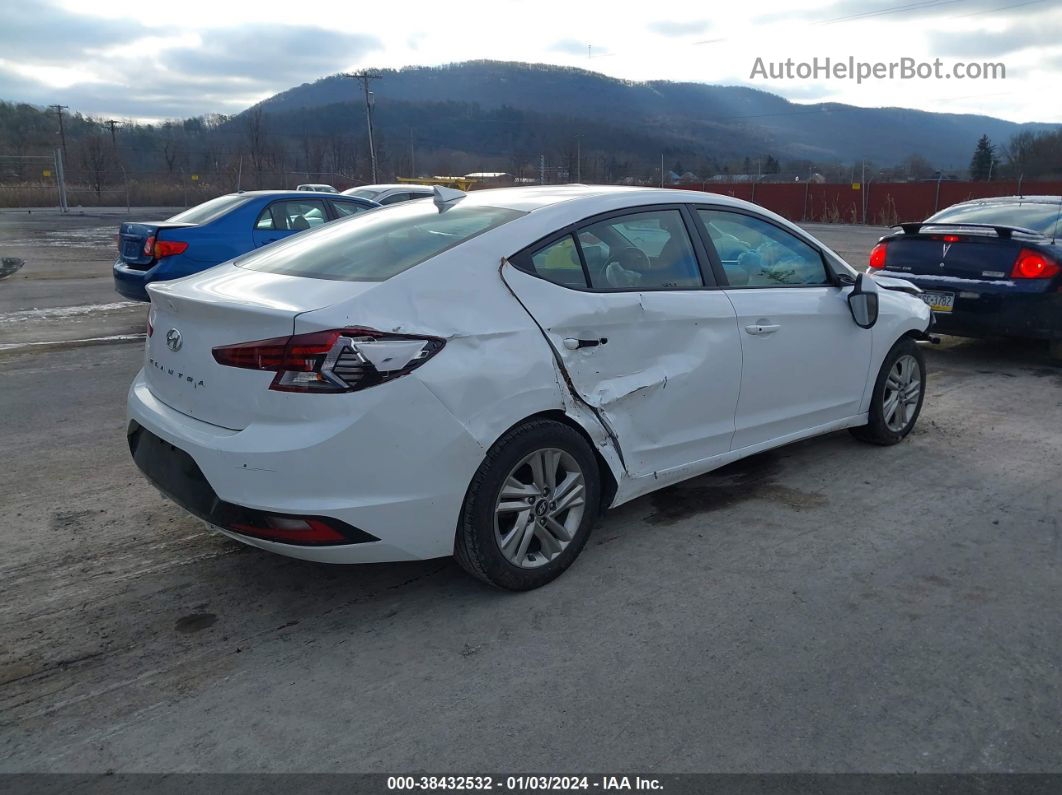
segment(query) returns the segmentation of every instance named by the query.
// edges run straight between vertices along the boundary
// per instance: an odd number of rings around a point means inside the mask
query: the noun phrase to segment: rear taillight
[[[440,351],[445,343],[440,338],[386,333],[358,327],[301,334],[284,338],[276,338],[213,348],[215,361],[225,366],[277,372],[269,388],[276,391],[326,393],[350,392],[370,387],[410,373]]]
[[[265,514],[255,520],[253,524],[249,522],[234,522],[229,525],[229,529],[242,534],[269,540],[308,545],[349,543],[350,539],[322,519],[289,517]]]
[[[871,251],[869,259],[869,267],[873,269],[880,269],[885,267],[886,263],[887,250],[886,243],[880,241]]]
[[[160,240],[155,242],[153,252],[155,258],[162,258],[183,253],[188,247],[188,242],[170,241],[162,241]]]
[[[1011,279],[1044,279],[1051,278],[1058,274],[1060,270],[1059,264],[1049,257],[1035,250],[1023,248],[1019,252],[1010,275]]]
[[[154,249],[156,237],[152,235],[147,238],[144,245],[143,250],[143,256],[153,256]]]

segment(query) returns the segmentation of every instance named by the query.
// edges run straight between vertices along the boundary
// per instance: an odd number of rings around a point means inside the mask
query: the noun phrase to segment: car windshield
[[[455,206],[441,213],[432,202],[412,202],[382,210],[366,212],[269,246],[234,260],[234,264],[251,270],[304,277],[348,281],[384,281],[457,245],[521,216],[523,212],[504,208],[477,206]]]
[[[358,189],[345,191],[345,195],[372,200],[382,193],[382,190],[366,189]]]
[[[948,222],[960,223],[997,224],[1027,228],[1051,237],[1062,236],[1059,222],[1060,204],[1040,202],[1016,202],[1011,204],[989,203],[952,206],[930,217],[927,222],[936,223]]]
[[[239,194],[230,194],[217,197],[188,209],[169,218],[167,222],[198,224],[203,224],[213,220],[247,201],[247,197]]]

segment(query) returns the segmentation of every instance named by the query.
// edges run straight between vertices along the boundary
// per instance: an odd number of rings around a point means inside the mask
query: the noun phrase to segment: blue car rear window
[[[190,208],[168,219],[169,222],[200,224],[208,223],[247,201],[247,197],[237,194],[220,196]]]
[[[365,212],[297,235],[233,260],[235,265],[257,271],[305,277],[346,281],[384,281],[449,249],[525,214],[518,210],[481,206],[455,206],[441,213],[432,202],[411,202]]]
[[[1021,227],[1041,233],[1049,237],[1059,237],[1062,231],[1059,227],[1060,205],[1041,202],[1016,203],[1011,204],[991,203],[953,206],[939,212],[927,220],[933,223],[951,222],[959,223],[997,224]]]

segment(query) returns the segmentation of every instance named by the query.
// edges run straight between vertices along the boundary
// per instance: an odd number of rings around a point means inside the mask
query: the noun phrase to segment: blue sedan
[[[381,206],[370,200],[333,194],[286,191],[254,191],[223,195],[186,210],[165,221],[148,223],[125,222],[121,225],[118,237],[118,257],[113,267],[116,291],[129,299],[149,301],[145,287],[152,282],[176,279],[202,271],[257,248],[305,230]]]
[[[961,336],[1007,336],[1048,340],[1052,357],[1062,359],[1062,196],[1013,196],[966,201],[944,209],[922,222],[900,224],[901,231],[883,237],[870,253],[871,274],[898,277],[911,281],[923,290],[920,296],[933,309],[936,331]]]

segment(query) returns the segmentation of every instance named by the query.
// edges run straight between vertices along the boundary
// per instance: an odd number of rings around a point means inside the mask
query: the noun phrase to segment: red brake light
[[[880,242],[871,250],[869,261],[869,267],[873,269],[879,269],[884,268],[886,264],[887,250],[886,243]]]
[[[350,540],[324,521],[313,518],[299,518],[268,515],[261,520],[261,526],[237,522],[230,525],[230,529],[239,533],[264,539],[310,545],[317,544],[346,543]]]
[[[156,239],[154,235],[147,237],[143,249],[143,254],[146,256],[152,256],[154,251],[155,241]]]
[[[168,241],[160,241],[154,243],[153,253],[156,258],[162,258],[183,253],[188,247],[188,242]]]
[[[945,235],[943,238],[944,242],[952,243],[959,242],[960,238],[958,235]]]
[[[360,390],[407,374],[423,364],[443,347],[444,341],[434,337],[383,333],[369,329],[355,327],[302,334],[284,338],[275,338],[214,348],[212,352],[216,361],[225,366],[277,372],[270,386],[271,390],[293,392],[336,393]]]
[[[1044,279],[1051,278],[1058,274],[1060,270],[1058,263],[1040,252],[1030,249],[1023,248],[1019,252],[1010,275],[1012,279]]]

